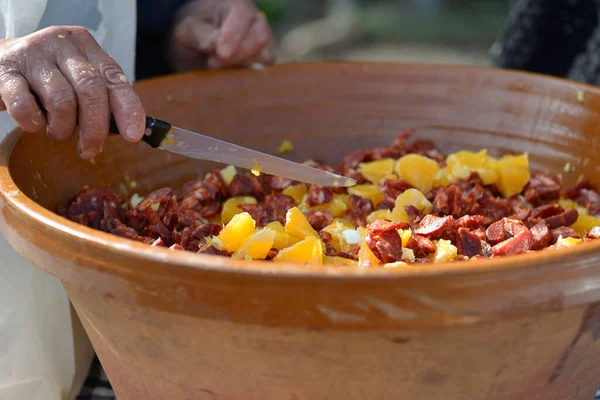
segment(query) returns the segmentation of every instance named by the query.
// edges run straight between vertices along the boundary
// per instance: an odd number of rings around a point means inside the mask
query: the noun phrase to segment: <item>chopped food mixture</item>
[[[411,131],[401,134],[389,147],[357,151],[345,157],[337,169],[312,160],[306,164],[356,179],[359,184],[350,188],[316,186],[259,173],[240,172],[232,166],[210,172],[202,179],[189,182],[176,194],[171,188],[161,188],[143,197],[136,194],[129,200],[108,189],[84,188],[57,210],[62,216],[92,228],[151,245],[239,259],[255,259],[308,264],[325,264],[343,266],[398,268],[414,263],[436,263],[493,258],[537,251],[567,248],[600,237],[600,195],[587,179],[565,190],[559,176],[539,171],[530,171],[528,154],[507,155],[495,160],[485,149],[477,152],[461,151],[446,156],[429,141],[410,141]]]

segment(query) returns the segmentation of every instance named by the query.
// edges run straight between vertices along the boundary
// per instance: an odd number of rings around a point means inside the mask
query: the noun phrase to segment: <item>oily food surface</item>
[[[310,160],[307,164],[356,179],[360,184],[349,189],[319,187],[263,174],[241,173],[231,166],[207,173],[204,179],[188,182],[176,195],[171,188],[161,188],[144,197],[136,195],[128,199],[110,190],[85,187],[57,210],[60,215],[83,225],[119,236],[157,246],[240,259],[261,259],[309,264],[397,268],[412,263],[448,262],[470,259],[474,260],[569,247],[600,237],[600,196],[587,179],[564,191],[560,176],[530,170],[527,154],[507,155],[495,160],[484,149],[478,152],[462,151],[445,156],[429,141],[410,141],[410,131],[402,133],[388,148],[358,150],[344,158],[338,169]]]

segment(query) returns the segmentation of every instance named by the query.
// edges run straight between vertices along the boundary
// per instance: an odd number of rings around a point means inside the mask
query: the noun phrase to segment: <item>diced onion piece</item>
[[[135,193],[131,196],[130,203],[131,207],[134,208],[138,206],[144,199],[144,198],[136,193]]]
[[[348,229],[349,230],[343,230],[342,235],[347,244],[351,245],[355,245],[360,244],[361,240],[361,236],[359,232],[357,230],[353,229],[352,230]]]

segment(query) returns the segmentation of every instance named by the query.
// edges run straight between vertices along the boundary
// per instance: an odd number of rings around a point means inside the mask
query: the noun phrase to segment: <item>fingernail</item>
[[[42,125],[44,121],[44,118],[42,112],[39,110],[33,114],[31,119],[33,124],[38,125]]]
[[[97,154],[98,153],[94,150],[92,149],[86,149],[82,151],[81,150],[79,154],[82,159],[88,160],[94,158]]]
[[[77,145],[78,147],[78,153],[81,158],[84,159],[88,160],[94,158],[96,155],[96,150],[89,148],[84,148],[84,147],[82,142],[80,138]]]
[[[140,130],[134,127],[128,127],[125,132],[125,137],[130,140],[138,140],[139,136],[140,137],[139,131]]]

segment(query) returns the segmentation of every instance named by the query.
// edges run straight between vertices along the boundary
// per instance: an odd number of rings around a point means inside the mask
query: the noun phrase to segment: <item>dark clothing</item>
[[[596,85],[600,84],[600,30],[599,21],[600,1],[594,0],[513,0],[511,9],[505,29],[491,51],[494,64],[499,67],[547,74],[571,79]]]
[[[165,49],[173,24],[173,20],[176,13],[180,8],[190,0],[137,0],[137,27],[135,68],[136,80],[167,74],[172,71],[168,63]]]

